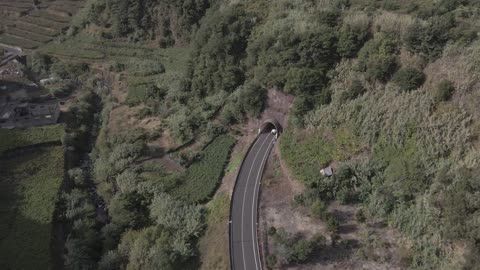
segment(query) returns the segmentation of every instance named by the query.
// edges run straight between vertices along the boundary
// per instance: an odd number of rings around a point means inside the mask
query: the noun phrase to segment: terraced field
[[[18,0],[14,1],[8,0],[0,0],[0,44],[19,47],[26,50],[35,49],[49,42],[56,36],[67,29],[73,17],[85,4],[85,0],[51,1],[41,1],[35,6],[31,0]]]
[[[128,90],[127,103],[131,105],[136,105],[159,93],[159,87],[166,89],[173,83],[179,83],[181,76],[185,71],[190,53],[190,48],[164,48],[166,49],[152,48],[149,44],[141,43],[135,44],[120,40],[109,40],[99,39],[86,34],[80,34],[61,43],[54,42],[40,48],[39,51],[62,59],[84,62],[102,62],[111,64],[112,68],[118,71],[126,71]]]

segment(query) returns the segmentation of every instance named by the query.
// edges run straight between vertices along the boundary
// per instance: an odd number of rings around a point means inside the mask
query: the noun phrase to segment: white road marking
[[[241,225],[242,223],[241,230],[241,238],[242,252],[243,262],[244,270],[246,265],[245,261],[245,255],[244,236],[244,218],[245,202],[248,184],[249,182],[251,173],[256,160],[259,153],[268,138],[268,134],[264,140],[253,160],[252,163],[249,173],[247,177],[247,182],[245,186],[243,199],[242,204],[242,220]],[[252,148],[253,150],[254,148],[255,144]]]
[[[252,209],[252,221],[257,220],[257,219],[254,214],[255,214],[255,203],[258,195],[261,177],[263,171],[263,167],[265,162],[269,155],[271,148],[271,147],[275,144],[271,143],[275,141],[275,137],[270,141],[269,145],[260,165],[260,168],[257,175],[255,184],[253,200]],[[256,221],[255,223],[252,222],[252,233],[254,240],[257,239],[257,241],[253,241],[252,243],[254,252],[255,264],[257,270],[259,269],[258,265],[260,265],[260,270],[263,268],[259,258],[257,259],[257,255],[259,256],[259,246],[257,236],[257,232],[255,224],[259,225]]]

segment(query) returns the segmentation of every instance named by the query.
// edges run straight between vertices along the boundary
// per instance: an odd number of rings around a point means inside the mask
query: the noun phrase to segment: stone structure
[[[5,98],[4,100],[0,100],[0,128],[25,128],[38,126],[49,125],[57,123],[60,115],[60,108],[58,102],[51,102],[38,104],[30,103],[7,102]]]

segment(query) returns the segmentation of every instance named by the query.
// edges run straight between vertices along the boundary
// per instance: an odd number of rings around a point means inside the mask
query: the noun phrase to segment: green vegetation
[[[334,160],[343,160],[356,153],[359,153],[362,149],[362,143],[352,132],[345,128],[339,128],[333,132],[333,139],[326,138],[322,133],[314,134],[309,134],[310,136],[296,134],[290,130],[284,133],[280,141],[280,148],[283,153],[289,153],[283,157],[295,175],[298,179],[307,183],[313,182],[321,176],[320,169],[327,165]]]
[[[418,88],[423,84],[425,80],[425,76],[423,72],[413,68],[404,68],[397,71],[392,80],[399,86],[402,91],[410,91],[414,90]]]
[[[39,2],[17,1],[12,3],[4,1],[0,3],[2,14],[2,18],[0,21],[0,41],[5,44],[13,46],[17,46],[24,49],[36,49],[53,40],[54,37],[60,34],[69,27],[72,16],[77,13],[79,9],[83,7],[84,0],[79,1],[49,1]],[[64,5],[68,7],[66,10],[63,9]]]
[[[314,253],[325,246],[326,240],[323,235],[315,235],[312,239],[308,240],[303,238],[299,235],[295,235],[287,232],[282,228],[278,229],[271,227],[269,230],[268,234],[273,240],[274,244],[272,252],[267,259],[267,264],[270,269],[273,269],[280,265],[286,265],[294,263],[304,263],[311,259]]]
[[[266,1],[168,0],[92,0],[88,1],[49,1],[37,11],[28,11],[15,20],[15,27],[0,35],[0,41],[29,48],[40,47],[27,71],[39,77],[54,77],[59,80],[45,87],[55,95],[67,95],[75,89],[83,89],[66,114],[67,126],[63,141],[66,146],[69,190],[63,194],[60,206],[67,236],[65,262],[67,268],[134,269],[190,269],[198,266],[198,240],[207,223],[206,237],[199,244],[209,250],[200,256],[205,268],[225,267],[225,258],[210,255],[223,246],[210,239],[221,226],[221,217],[226,213],[225,198],[217,198],[209,204],[223,174],[234,140],[228,133],[232,126],[260,116],[266,105],[267,89],[276,88],[295,96],[289,127],[279,140],[282,156],[296,178],[305,184],[307,190],[294,201],[308,208],[312,217],[322,219],[333,234],[332,247],[340,222],[326,211],[332,200],[345,204],[357,204],[362,210],[355,215],[359,222],[367,222],[366,217],[383,220],[403,235],[407,268],[416,269],[470,268],[478,263],[479,242],[475,220],[479,208],[474,198],[480,157],[475,150],[478,143],[477,96],[479,47],[478,34],[479,4],[472,0],[453,1],[329,0],[325,1],[291,0]],[[321,238],[310,240],[280,231],[273,233],[273,251],[266,259],[270,268],[307,262],[323,244]],[[0,132],[5,151],[25,144],[18,139],[25,137],[26,145],[50,141],[47,131],[34,135],[11,136],[13,131]],[[24,12],[27,4],[2,2],[1,6]],[[326,179],[319,170],[328,165],[334,166],[334,176]],[[117,121],[124,118],[133,128],[116,128]],[[93,166],[80,169],[87,154]],[[210,213],[206,220],[200,203],[206,203]],[[69,26],[69,15],[84,6]],[[44,44],[67,28],[67,32],[45,46]],[[103,218],[96,212],[104,206],[107,212]],[[87,191],[96,188],[98,199]],[[175,161],[188,166],[184,172]]]
[[[223,175],[224,170],[228,162],[230,152],[235,143],[234,139],[226,135],[222,135],[213,141],[203,150],[201,154],[193,164],[187,169],[186,173],[181,182],[179,188],[175,190],[175,194],[186,201],[197,202],[202,202],[208,200],[212,195],[217,187],[220,180]]]
[[[226,194],[222,193],[216,196],[213,200],[208,203],[207,208],[206,230],[204,235],[199,239],[199,245],[200,259],[202,263],[200,270],[209,270],[213,269],[218,270],[225,270],[229,269],[228,236],[228,231],[225,225],[229,217],[229,198]]]
[[[434,98],[437,102],[446,101],[450,100],[455,90],[455,88],[452,82],[448,80],[442,80],[438,85],[434,93]]]
[[[60,142],[63,136],[64,132],[64,127],[61,125],[54,125],[52,126],[31,128],[25,129],[14,129],[10,130],[4,129],[0,129],[0,153],[20,147],[53,142]]]
[[[53,254],[51,254],[50,244],[52,239],[52,221],[58,194],[63,178],[64,173],[63,169],[64,161],[63,146],[40,147],[14,157],[2,158],[0,164],[2,175],[0,182],[2,210],[0,214],[0,253],[0,265],[8,269],[48,269],[52,267]]]

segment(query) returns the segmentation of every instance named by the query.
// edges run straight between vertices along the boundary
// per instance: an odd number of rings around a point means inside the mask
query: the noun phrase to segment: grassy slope
[[[229,266],[228,247],[227,223],[229,212],[229,199],[227,195],[222,193],[217,195],[207,206],[208,211],[207,224],[207,228],[204,236],[200,240],[198,249],[200,252],[201,265],[200,270],[227,270]]]
[[[64,161],[63,150],[61,146],[40,148],[30,153],[14,158],[5,159],[1,161],[0,166],[3,175],[0,179],[0,201],[2,206],[0,213],[0,269],[50,269],[51,265],[50,245],[52,229],[51,225],[57,196],[63,177],[63,167]]]

